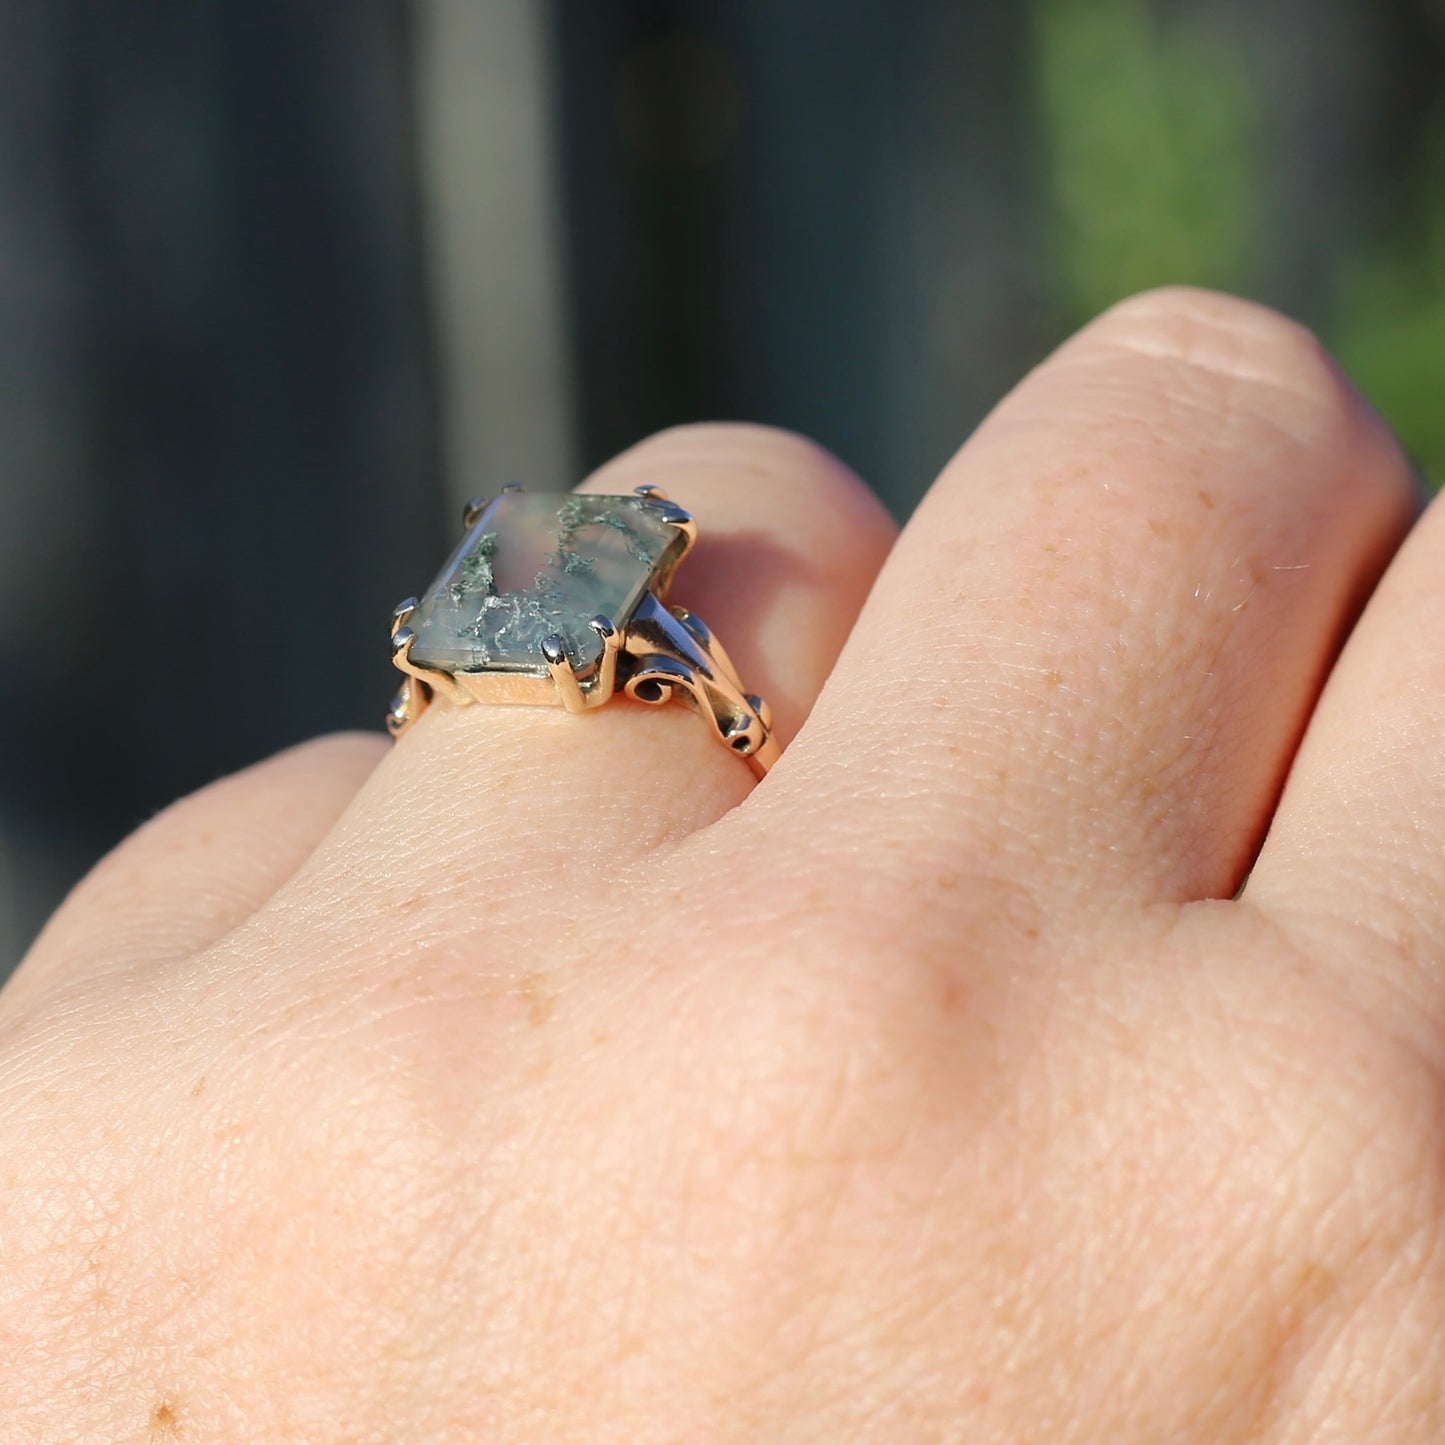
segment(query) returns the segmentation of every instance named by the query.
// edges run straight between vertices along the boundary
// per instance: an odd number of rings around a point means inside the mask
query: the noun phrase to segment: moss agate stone
[[[491,671],[546,674],[540,646],[548,635],[560,635],[573,668],[584,674],[602,655],[602,642],[587,623],[600,613],[622,626],[656,574],[673,561],[683,546],[679,534],[640,498],[515,491],[502,493],[486,507],[407,621],[415,636],[409,657],[420,666],[452,672]]]

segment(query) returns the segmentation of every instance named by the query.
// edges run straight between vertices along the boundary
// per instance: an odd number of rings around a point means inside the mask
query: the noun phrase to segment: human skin
[[[689,427],[646,441],[587,482],[605,493],[656,482],[699,517],[702,538],[675,584],[775,708],[787,752],[761,784],[685,710],[618,704],[582,718],[548,710],[433,707],[397,746],[364,736],[321,739],[204,790],[149,822],[75,890],[0,998],[0,1416],[5,1441],[990,1442],[1440,1442],[1445,1426],[1445,510],[1418,511],[1410,470],[1387,432],[1306,332],[1262,308],[1204,293],[1170,290],[1125,302],[1019,385],[943,473],[902,536],[842,465],[800,438],[755,427]]]

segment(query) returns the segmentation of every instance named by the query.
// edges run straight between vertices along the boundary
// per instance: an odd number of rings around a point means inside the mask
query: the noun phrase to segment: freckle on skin
[[[195,1081],[190,1090],[191,1097],[198,1097],[204,1092],[207,1082],[206,1076],[202,1075]]]
[[[542,980],[535,975],[530,975],[519,982],[517,990],[518,994],[527,1007],[528,1022],[531,1026],[537,1027],[547,1022],[555,1011],[556,998],[543,987]]]
[[[1045,683],[1048,687],[1053,688],[1062,685],[1063,681],[1063,677],[1061,673],[1055,670],[1050,670],[1044,674]]]
[[[940,990],[939,999],[940,1012],[945,1015],[952,1015],[959,1012],[964,1001],[963,990],[957,979],[949,975]]]
[[[1203,489],[1199,489],[1197,494],[1199,499],[1206,509],[1213,510],[1216,504],[1212,495],[1207,491]]]
[[[150,1433],[153,1439],[181,1439],[182,1427],[177,1407],[168,1400],[162,1400],[152,1410],[150,1418]]]

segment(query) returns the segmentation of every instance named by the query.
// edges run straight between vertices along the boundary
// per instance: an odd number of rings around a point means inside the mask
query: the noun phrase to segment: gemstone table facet
[[[485,508],[408,620],[414,635],[409,657],[418,666],[454,672],[489,671],[547,674],[540,646],[548,635],[559,635],[575,671],[584,675],[599,659],[604,647],[588,622],[600,613],[622,626],[655,575],[672,563],[684,545],[681,535],[640,498],[504,491]]]

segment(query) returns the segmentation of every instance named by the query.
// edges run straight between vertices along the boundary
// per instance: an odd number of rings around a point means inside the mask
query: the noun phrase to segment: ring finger
[[[704,827],[743,800],[756,784],[752,770],[719,742],[705,723],[679,705],[651,708],[621,698],[581,717],[553,707],[432,706],[383,762],[307,871],[305,885],[346,893],[362,915],[454,892],[469,915],[490,881],[506,876],[509,896],[537,896],[583,872],[617,875],[633,857]],[[756,426],[708,425],[667,431],[630,450],[590,477],[581,490],[613,495],[655,485],[697,518],[700,539],[671,588],[672,599],[697,613],[725,646],[747,690],[761,694],[772,708],[775,736],[785,745],[805,719],[894,537],[894,525],[871,493],[838,460],[792,434]]]

